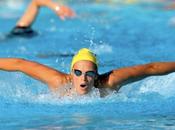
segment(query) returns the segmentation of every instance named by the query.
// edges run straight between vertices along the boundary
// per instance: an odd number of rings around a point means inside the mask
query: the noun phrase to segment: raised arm
[[[66,74],[60,72],[47,66],[34,62],[22,59],[16,58],[0,58],[0,70],[9,71],[19,71],[24,73],[46,84],[53,90],[57,88],[59,86],[64,84],[69,81],[68,77],[70,77]]]
[[[173,72],[175,72],[175,62],[154,62],[156,63],[152,63],[141,65],[139,65],[131,67],[121,68],[116,70],[112,70],[112,71],[102,75],[100,77],[104,86],[111,88],[120,89],[120,86],[125,84],[126,84],[143,79],[143,78],[154,75],[162,75],[167,74]],[[117,86],[118,84],[119,86]]]
[[[75,15],[73,11],[69,7],[60,5],[57,3],[56,3],[51,0],[32,0],[32,1],[29,5],[26,11],[19,21],[18,20],[17,26],[23,27],[27,27],[31,25],[34,21],[38,13],[40,7],[44,6],[49,8],[53,10],[61,19],[65,19],[65,17],[73,17]]]

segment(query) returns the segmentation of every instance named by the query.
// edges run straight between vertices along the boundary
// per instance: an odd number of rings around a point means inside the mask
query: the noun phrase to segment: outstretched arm
[[[73,11],[69,7],[60,5],[56,3],[51,0],[32,0],[32,1],[29,5],[26,11],[19,21],[18,20],[17,26],[23,27],[27,27],[31,25],[34,21],[38,13],[40,7],[44,6],[49,8],[53,10],[62,20],[66,18],[64,17],[73,17],[75,15]]]
[[[175,62],[154,62],[156,63],[152,63],[141,65],[139,65],[131,67],[121,68],[116,70],[112,70],[112,71],[102,75],[100,77],[102,81],[104,86],[106,86],[110,88],[120,89],[120,87],[117,88],[117,85],[121,85],[136,81],[140,80],[146,77],[154,75],[162,75],[167,74],[173,72],[175,72]]]
[[[48,85],[51,89],[55,89],[59,86],[64,84],[69,81],[69,76],[66,74],[60,72],[47,66],[40,64],[39,63],[26,60],[17,58],[0,58],[0,70],[9,71],[19,71],[24,73],[34,78],[43,82]]]

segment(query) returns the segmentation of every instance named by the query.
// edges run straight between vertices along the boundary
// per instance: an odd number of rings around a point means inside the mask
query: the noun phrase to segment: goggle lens
[[[96,72],[92,71],[88,71],[84,73],[85,75],[86,76],[94,78],[96,76]],[[80,76],[83,74],[82,71],[74,69],[76,70],[73,71],[75,75],[79,77]]]

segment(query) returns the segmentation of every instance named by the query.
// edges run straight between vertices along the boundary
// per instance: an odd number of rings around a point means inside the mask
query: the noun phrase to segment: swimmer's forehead
[[[82,61],[77,61],[73,66],[74,70],[76,68],[90,68],[94,70],[97,68],[96,63],[95,65],[92,61],[84,60],[80,60]]]

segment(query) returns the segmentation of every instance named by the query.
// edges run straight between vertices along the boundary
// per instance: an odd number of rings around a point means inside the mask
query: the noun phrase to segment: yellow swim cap
[[[97,60],[95,54],[93,52],[86,48],[83,48],[79,50],[77,54],[73,57],[71,65],[71,71],[72,69],[74,64],[79,61],[84,60],[90,61],[93,62],[97,67]]]

